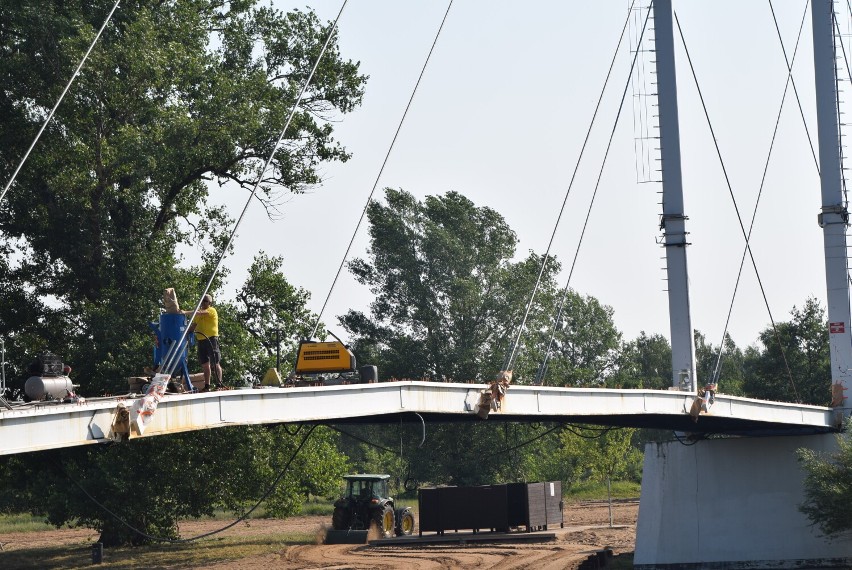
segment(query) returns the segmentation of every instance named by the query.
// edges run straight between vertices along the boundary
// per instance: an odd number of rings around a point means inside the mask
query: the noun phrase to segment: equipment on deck
[[[331,528],[326,537],[326,544],[366,544],[368,532],[371,527],[376,528],[381,538],[388,538],[393,536],[412,535],[415,525],[413,513],[409,507],[395,508],[393,498],[388,496],[388,486],[389,474],[357,474],[344,476],[347,483],[346,494],[335,502]]]
[[[186,316],[182,313],[162,313],[157,323],[152,322],[148,324],[155,336],[155,344],[153,356],[153,362],[156,371],[170,360],[173,365],[172,371],[162,371],[169,372],[174,376],[181,376],[188,392],[196,392],[195,388],[191,381],[187,361],[188,349],[195,341],[195,335],[185,333],[187,326]],[[176,343],[185,336],[181,347],[177,347]],[[172,355],[176,350],[177,356]]]
[[[29,401],[54,400],[61,400],[67,397],[74,397],[74,390],[80,385],[74,385],[68,375],[72,369],[63,363],[61,357],[46,351],[37,355],[36,359],[29,365],[28,370],[30,377],[24,382],[24,393]]]
[[[299,344],[294,372],[290,380],[324,384],[355,383],[373,383],[378,381],[377,367],[372,365],[357,367],[355,356],[344,343],[338,339],[331,342],[326,342],[307,340],[302,340]]]

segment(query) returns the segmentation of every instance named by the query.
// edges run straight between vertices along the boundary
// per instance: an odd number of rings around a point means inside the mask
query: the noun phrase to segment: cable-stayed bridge
[[[137,397],[97,398],[80,403],[37,403],[0,410],[0,454],[15,454],[55,448],[96,444],[226,426],[289,423],[344,423],[423,422],[427,435],[429,423],[474,421],[557,422],[663,429],[695,434],[794,435],[833,432],[842,424],[842,412],[831,408],[717,395],[709,410],[694,417],[695,395],[690,392],[628,389],[566,388],[540,386],[511,386],[497,411],[490,409],[486,420],[480,416],[480,398],[489,386],[478,384],[404,381],[333,386],[245,389],[193,394],[165,395],[146,429],[140,435],[128,413]]]

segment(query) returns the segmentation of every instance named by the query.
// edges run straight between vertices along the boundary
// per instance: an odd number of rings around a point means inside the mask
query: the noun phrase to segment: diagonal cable
[[[320,320],[324,312],[348,257],[358,232],[370,205],[379,182],[396,142],[432,55],[454,0],[450,0],[427,56],[414,87],[381,166],[351,238],[331,285],[329,291],[318,315],[311,334],[311,338],[315,337],[320,324]]]
[[[0,204],[14,182],[18,174],[52,118],[71,86],[73,82],[78,75],[90,54],[100,37],[118,6],[121,0],[117,0],[103,23],[82,59],[66,85],[60,96],[51,110],[30,146],[14,172],[11,178],[0,194]]]
[[[690,69],[711,135],[733,205],[742,234],[746,242],[745,246],[752,264],[772,326],[776,340],[778,344],[789,380],[797,399],[801,400],[790,370],[778,329],[770,308],[764,287],[748,240],[749,236],[745,229],[729,177],[709,115],[691,58],[687,47],[677,13],[675,11],[674,16]]]
[[[617,113],[611,130],[609,139],[589,206],[587,210],[581,233],[574,255],[566,284],[562,292],[556,318],[551,329],[551,335],[536,377],[535,384],[541,384],[547,369],[547,364],[553,344],[555,340],[556,328],[561,319],[567,298],[571,279],[574,271],[596,197],[618,124],[639,52],[638,48],[632,59],[627,81],[623,90]],[[649,5],[637,45],[641,44],[653,6],[653,0]]]
[[[635,0],[633,0],[623,27],[615,50],[591,120],[588,128],[571,178],[562,203],[546,252],[543,258],[541,267],[516,337],[512,345],[509,355],[504,363],[503,370],[511,369],[524,327],[539,287],[544,272],[550,258],[550,252],[558,229],[583,156],[593,128],[618,54],[631,17]],[[631,75],[633,69],[631,65]]]
[[[746,242],[750,243],[759,204],[761,199],[776,138],[779,129],[780,121],[789,88],[792,83],[799,106],[800,114],[802,110],[792,73],[792,69],[796,58],[809,4],[807,1],[806,3],[791,61],[787,59],[786,51],[774,11],[772,12],[778,37],[787,65],[788,73],[766,159],[757,197],[748,231]],[[725,340],[729,326],[735,301],[743,270],[747,251],[744,247],[723,332],[716,363],[711,380],[714,384],[718,383],[721,367],[722,358],[725,348]],[[809,142],[811,141],[806,122],[805,127]],[[820,166],[815,162],[818,174]],[[769,0],[770,10],[773,3]],[[813,154],[813,144],[811,150]],[[802,118],[804,123],[804,114]]]

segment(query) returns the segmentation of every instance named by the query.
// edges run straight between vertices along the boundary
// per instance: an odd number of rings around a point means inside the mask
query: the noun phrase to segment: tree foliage
[[[799,402],[826,406],[830,400],[830,389],[831,375],[826,313],[815,298],[808,298],[801,309],[793,307],[790,321],[777,323],[775,328],[767,327],[760,335],[760,346],[747,349],[743,389],[745,394],[751,397],[772,400]]]
[[[522,262],[512,262],[517,238],[500,214],[486,207],[478,207],[457,192],[449,192],[443,196],[429,196],[422,203],[406,191],[386,189],[386,204],[374,202],[369,206],[370,240],[369,260],[357,259],[348,264],[358,281],[368,286],[375,296],[369,316],[352,310],[341,318],[342,325],[356,340],[357,349],[374,358],[388,376],[449,381],[478,381],[493,376],[501,367],[513,328],[519,324],[526,299],[534,283],[539,261],[534,255]],[[533,319],[543,311],[539,305]]]
[[[11,354],[29,354],[46,347],[65,355],[85,380],[83,391],[115,391],[123,368],[147,354],[146,322],[157,313],[157,300],[165,286],[198,292],[197,274],[209,275],[213,260],[222,250],[230,223],[223,211],[208,205],[207,196],[216,183],[231,193],[254,183],[330,30],[312,11],[281,12],[253,1],[171,0],[161,2],[123,1],[0,208],[1,257],[4,278],[0,330]],[[8,180],[112,5],[112,1],[48,3],[24,0],[0,5],[0,179]],[[320,181],[318,166],[324,161],[348,159],[345,149],[333,138],[331,122],[360,104],[366,78],[358,73],[358,64],[342,59],[334,38],[263,181],[259,196],[273,209],[284,192],[299,193]],[[189,246],[201,252],[202,264],[189,272],[178,268],[177,246]]]
[[[548,373],[544,383],[550,378],[569,387],[606,386],[619,370],[622,351],[621,333],[615,327],[612,308],[601,304],[597,299],[591,296],[583,296],[573,291],[568,291],[565,297],[562,320],[556,324],[548,367]]]
[[[0,207],[0,335],[5,339],[13,376],[19,376],[36,351],[48,348],[72,365],[83,396],[127,392],[126,376],[138,374],[152,360],[148,322],[158,320],[162,290],[173,286],[186,307],[197,300],[227,242],[232,223],[225,212],[207,202],[211,192],[238,192],[253,186],[331,29],[311,11],[282,12],[253,0],[132,0],[122,3]],[[209,513],[215,506],[239,509],[258,497],[294,447],[293,439],[280,428],[219,429],[123,445],[30,454],[0,461],[16,505],[40,512],[57,524],[68,521],[99,528],[106,543],[145,540],[120,525],[68,481],[74,479],[144,533],[174,536],[177,519]],[[23,1],[0,4],[0,179],[6,184],[114,2],[104,0],[57,2]],[[348,159],[346,149],[334,139],[332,123],[361,104],[366,78],[355,63],[342,58],[334,37],[260,186],[259,197],[271,215],[287,193],[300,193],[319,183],[322,163]],[[274,330],[279,328],[289,343],[311,325],[306,293],[289,285],[281,273],[281,260],[260,255],[234,304],[218,299],[226,383],[237,384],[272,363]],[[316,431],[280,487],[266,503],[271,513],[291,514],[306,493],[321,492],[343,472],[344,458],[334,450],[334,438]],[[199,258],[195,267],[184,263],[178,252],[192,250]],[[227,269],[211,283],[216,297]]]
[[[44,516],[47,521],[58,526],[65,524],[94,528],[101,533],[99,540],[106,545],[149,543],[154,538],[178,538],[177,521],[189,517],[212,516],[214,509],[223,508],[243,513],[268,490],[273,489],[265,504],[267,512],[276,516],[296,515],[309,494],[325,495],[333,492],[346,468],[346,459],[335,450],[336,435],[323,428],[315,430],[278,485],[272,488],[272,484],[305,435],[290,436],[283,427],[232,427],[172,436],[144,439],[125,445],[62,449],[4,458],[0,463],[0,473],[13,493],[6,493],[0,503],[2,510],[26,510]]]
[[[849,424],[844,433],[837,436],[838,450],[832,454],[824,455],[807,448],[798,449],[798,459],[805,472],[804,488],[805,500],[800,506],[800,510],[827,535],[833,535],[852,530],[852,516],[849,511],[848,506],[852,500],[852,438]]]

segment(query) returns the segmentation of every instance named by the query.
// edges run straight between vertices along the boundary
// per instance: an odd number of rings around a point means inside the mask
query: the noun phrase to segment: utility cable
[[[769,165],[780,124],[781,117],[790,85],[792,84],[798,102],[798,94],[795,90],[795,84],[793,79],[792,70],[797,54],[809,4],[806,2],[795,46],[791,60],[788,59],[777,21],[775,20],[775,25],[779,40],[787,65],[788,73],[767,155],[760,184],[747,235],[746,242],[750,243],[758,209],[768,172]],[[742,255],[728,312],[720,344],[715,366],[711,378],[712,383],[717,384],[721,373],[721,366],[722,358],[725,348],[725,342],[732,314],[734,304],[737,294],[748,249],[744,248]],[[805,127],[809,142],[811,141],[806,122]],[[819,166],[814,154],[816,169],[819,174]],[[801,113],[801,105],[799,101],[799,108]],[[813,154],[813,147],[811,143],[811,149]],[[769,4],[772,9],[771,0]],[[775,15],[773,10],[773,20]]]
[[[504,364],[503,370],[511,370],[520,339],[527,319],[539,287],[544,272],[550,258],[549,254],[558,229],[582,159],[599,111],[605,91],[612,73],[617,56],[621,47],[625,32],[628,28],[635,0],[633,0],[629,9],[627,18],[621,32],[602,87],[588,128],[566,192],[564,196],[560,210],[543,259],[541,267],[516,337],[511,347],[509,355]]]
[[[291,109],[290,113],[270,154],[258,175],[257,179],[237,221],[232,230],[227,242],[222,249],[215,266],[195,307],[190,317],[189,322],[193,320],[199,311],[205,295],[209,292],[213,282],[244,218],[249,206],[254,198],[267,170],[284,138],[294,116],[337,29],[339,20],[349,0],[343,0],[341,7],[329,31],[323,46]],[[171,375],[178,360],[179,349],[183,348],[188,332],[189,326],[183,332],[178,342],[174,344],[167,354],[163,368],[166,374]]]
[[[286,473],[290,465],[301,450],[314,430],[318,426],[314,425],[306,433],[301,442],[267,490],[251,509],[235,520],[222,528],[204,533],[190,538],[173,539],[169,538],[152,536],[134,527],[117,514],[96,499],[78,482],[62,469],[66,477],[76,486],[93,502],[125,527],[142,537],[156,542],[175,543],[187,543],[218,534],[227,530],[249,517],[272,493]]]
[[[54,106],[51,110],[31,144],[13,174],[11,178],[0,194],[0,203],[1,203],[33,149],[61,103],[76,77],[77,77],[87,59],[113,15],[118,7],[121,0],[116,0],[115,3],[76,69],[72,75]]]
[[[627,81],[624,87],[616,116],[610,134],[605,153],[601,163],[597,179],[574,255],[566,284],[563,290],[556,318],[551,329],[551,335],[536,377],[535,384],[541,384],[546,373],[549,356],[555,340],[556,328],[561,320],[571,281],[576,265],[580,249],[581,248],[592,210],[612,144],[616,130],[624,105],[626,95],[630,85],[635,66],[640,50],[637,49],[632,59]],[[649,5],[638,41],[641,45],[653,7],[653,0]]]
[[[379,171],[357,223],[345,252],[324,302],[318,315],[311,334],[311,338],[315,337],[322,317],[344,266],[349,255],[355,239],[369,207],[372,202],[374,194],[396,142],[430,60],[454,0],[450,0],[426,58],[412,92],[383,161]]]
[[[763,284],[752,252],[748,241],[749,237],[745,229],[743,222],[719,146],[697,77],[684,37],[676,11],[674,17],[691,72],[717,154],[743,237],[746,241],[745,245],[752,263],[761,292],[784,363],[785,368],[791,385],[798,401],[800,401],[800,397],[791,373],[786,356],[776,324],[770,308]]]

